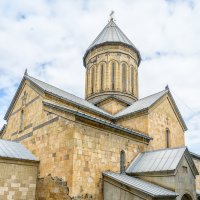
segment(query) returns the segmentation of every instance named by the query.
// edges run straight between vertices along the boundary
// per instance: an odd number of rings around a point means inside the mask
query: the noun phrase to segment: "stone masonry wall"
[[[193,160],[198,171],[200,174],[200,160],[198,160],[194,158],[193,159]],[[196,177],[196,189],[200,191],[200,175],[199,175],[197,176]]]
[[[185,146],[184,136],[184,132],[170,103],[168,96],[164,96],[162,100],[157,103],[149,112],[148,119],[148,132],[149,136],[153,137],[153,139],[151,143],[152,148],[155,149],[159,149],[166,148],[166,130],[168,127],[169,131],[169,146],[172,147],[178,147]]]
[[[102,181],[101,177],[102,171],[109,170],[119,172],[120,166],[120,151],[125,149],[126,155],[126,166],[133,160],[140,151],[144,151],[146,149],[146,145],[135,141],[129,137],[120,135],[120,134],[99,129],[100,128],[77,123],[75,127],[74,142],[74,153],[73,160],[74,164],[73,169],[73,181],[72,192],[73,194],[72,199],[85,199],[81,197],[83,197],[86,195],[90,195],[91,199],[99,200],[102,199]]]
[[[1,158],[0,161],[0,175],[1,173],[0,180],[0,199],[5,200],[35,200],[36,181],[37,179],[37,163],[21,162],[22,161],[10,160],[6,160]]]

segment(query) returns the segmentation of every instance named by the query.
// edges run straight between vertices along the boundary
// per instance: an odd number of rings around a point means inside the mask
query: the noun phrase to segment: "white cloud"
[[[140,97],[162,90],[167,83],[176,97],[177,103],[181,110],[190,130],[186,133],[187,145],[200,154],[200,149],[198,146],[200,143],[200,127],[198,126],[200,117],[200,94],[199,90],[200,80],[198,76],[200,73],[200,25],[199,21],[200,17],[200,1],[196,0],[150,0],[108,0],[79,0],[75,1],[71,0],[36,0],[32,1],[18,0],[0,0],[0,106],[0,124],[3,125],[3,116],[23,75],[25,68],[28,68],[29,74],[53,84],[77,95],[84,97],[84,80],[85,72],[82,62],[82,58],[86,49],[92,41],[107,23],[109,14],[111,10],[116,10],[115,14],[118,25],[138,48],[141,52],[143,60],[139,68],[140,88]]]

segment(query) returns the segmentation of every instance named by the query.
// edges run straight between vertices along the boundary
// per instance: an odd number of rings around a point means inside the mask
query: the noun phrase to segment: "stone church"
[[[26,71],[5,115],[6,123],[1,130],[0,151],[0,199],[17,200],[25,199],[30,200],[107,200],[159,200],[163,199],[190,200],[199,199],[200,181],[199,175],[200,167],[200,155],[190,152],[185,145],[185,133],[187,127],[168,87],[157,93],[139,99],[138,76],[138,71],[141,60],[140,52],[116,24],[112,18],[85,52],[83,62],[86,71],[85,94],[85,100],[31,76]]]

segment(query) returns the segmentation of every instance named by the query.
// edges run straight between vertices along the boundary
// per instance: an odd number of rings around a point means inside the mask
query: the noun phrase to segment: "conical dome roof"
[[[108,43],[108,44],[111,43],[111,44],[115,43],[119,43],[124,44],[132,48],[137,54],[140,62],[141,59],[140,54],[136,47],[135,46],[127,37],[116,24],[112,18],[108,23],[96,38],[89,47],[86,51],[85,55],[84,56],[84,60],[89,52],[94,48],[101,45]]]

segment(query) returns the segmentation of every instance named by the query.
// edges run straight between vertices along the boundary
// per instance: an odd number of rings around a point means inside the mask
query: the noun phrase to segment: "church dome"
[[[115,23],[113,18],[111,18],[107,25],[104,28],[92,43],[88,48],[83,58],[84,62],[84,66],[86,66],[86,64],[85,60],[89,52],[98,47],[102,45],[109,44],[122,44],[129,47],[130,48],[134,51],[135,51],[138,57],[138,64],[140,63],[141,59],[140,53],[139,52],[135,46],[121,30]]]

